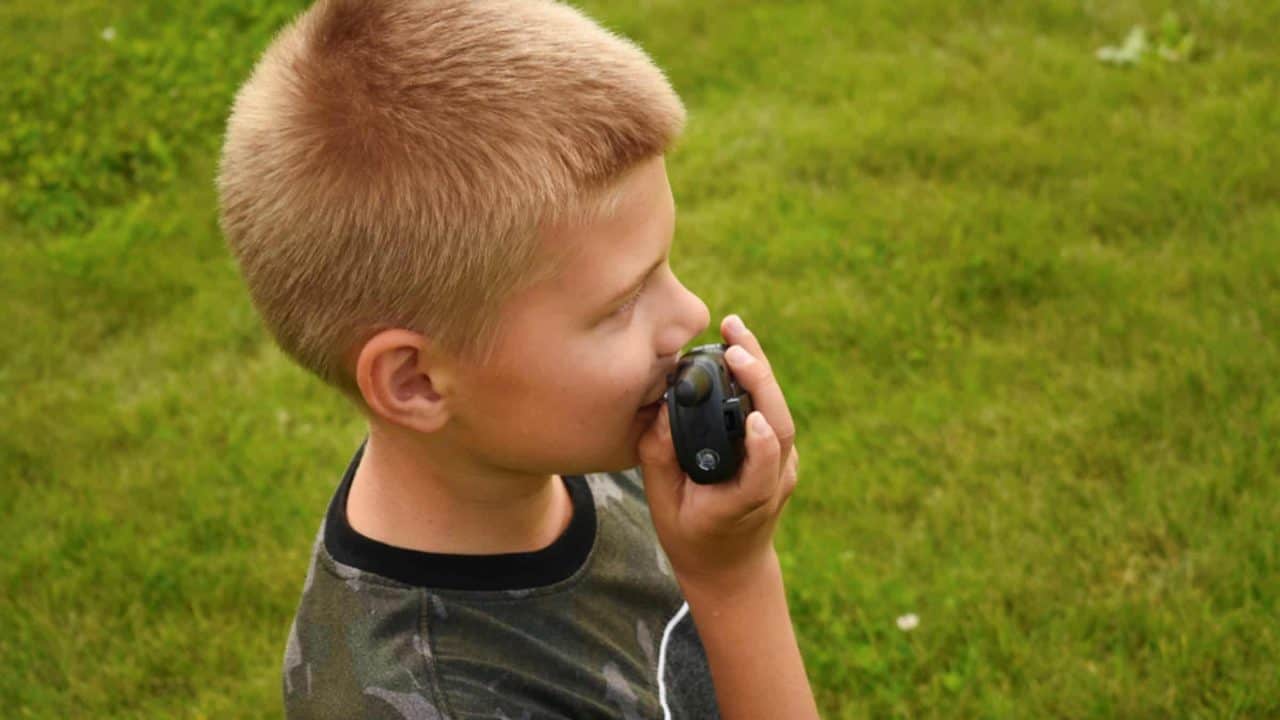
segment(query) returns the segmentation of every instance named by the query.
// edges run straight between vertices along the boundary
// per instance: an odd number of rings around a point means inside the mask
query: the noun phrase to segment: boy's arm
[[[735,478],[713,485],[694,484],[680,467],[675,455],[667,413],[661,412],[638,446],[647,498],[655,530],[683,592],[706,652],[722,720],[806,720],[819,717],[789,618],[779,561],[772,542],[777,519],[797,483],[798,454],[794,446],[795,428],[784,398],[758,339],[731,316],[722,323],[721,333],[732,346],[724,355],[736,379],[750,393],[755,409],[748,417],[745,461]]]
[[[720,586],[699,587],[695,582],[680,582],[708,659],[719,707],[723,720],[737,720],[753,718],[819,718],[789,615],[781,570],[776,553],[770,552],[765,562],[735,590]]]

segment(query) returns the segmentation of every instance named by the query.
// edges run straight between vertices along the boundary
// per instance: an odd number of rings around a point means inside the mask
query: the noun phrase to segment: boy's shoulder
[[[599,716],[604,707],[619,717],[662,717],[663,676],[678,667],[682,678],[672,680],[665,692],[682,706],[699,710],[687,717],[705,717],[708,700],[714,710],[714,695],[702,648],[681,594],[649,519],[640,469],[564,477],[576,509],[569,528],[554,544],[538,552],[488,556],[449,556],[390,548],[404,554],[379,555],[377,546],[350,547],[339,522],[343,489],[340,484],[312,549],[311,561],[285,652],[283,693],[290,717],[334,717],[311,710],[331,706],[367,716],[383,707],[390,717],[543,717]]]

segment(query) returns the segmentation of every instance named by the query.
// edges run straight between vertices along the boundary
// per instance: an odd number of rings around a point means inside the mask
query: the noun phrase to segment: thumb
[[[645,492],[652,514],[663,518],[674,517],[678,508],[685,474],[676,457],[672,440],[668,414],[663,407],[649,429],[640,439],[637,448],[642,467]]]

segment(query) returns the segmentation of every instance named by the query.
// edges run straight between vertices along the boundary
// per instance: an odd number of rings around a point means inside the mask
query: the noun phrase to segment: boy
[[[718,486],[694,486],[679,469],[659,400],[682,347],[708,326],[708,309],[669,270],[675,210],[662,156],[684,126],[685,110],[664,77],[641,50],[564,5],[546,0],[321,0],[276,37],[237,96],[229,121],[218,178],[221,225],[264,322],[285,352],[345,394],[368,418],[369,430],[335,492],[318,536],[284,655],[285,712],[292,718],[806,718],[817,714],[791,627],[771,534],[796,481],[795,427],[758,341],[731,315],[722,327],[734,373],[754,398],[763,430],[746,440],[748,458],[737,479]]]

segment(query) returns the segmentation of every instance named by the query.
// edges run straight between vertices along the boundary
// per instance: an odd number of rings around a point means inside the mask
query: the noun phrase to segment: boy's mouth
[[[638,409],[637,414],[644,415],[655,414],[663,406],[664,401],[661,397],[656,401],[645,405]]]
[[[656,409],[660,407],[665,403],[666,397],[666,391],[655,400],[640,407],[640,411],[646,411],[652,409]]]
[[[660,395],[654,400],[640,407],[637,412],[639,414],[649,414],[653,413],[659,409],[665,404],[670,387],[674,377],[674,373],[666,373],[666,382],[661,385],[662,391]]]

